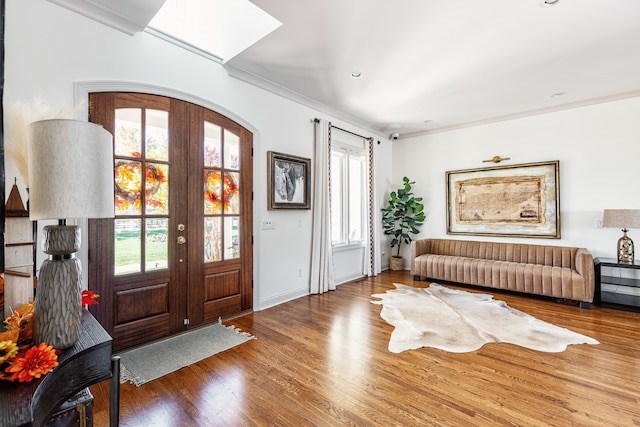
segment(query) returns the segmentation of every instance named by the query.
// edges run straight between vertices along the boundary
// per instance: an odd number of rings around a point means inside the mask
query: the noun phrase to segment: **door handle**
[[[187,240],[184,236],[178,236],[177,241],[178,244],[181,245],[185,244]]]

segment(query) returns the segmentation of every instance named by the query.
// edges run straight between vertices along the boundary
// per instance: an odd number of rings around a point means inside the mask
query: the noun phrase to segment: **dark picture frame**
[[[268,165],[267,169],[268,181],[268,210],[281,209],[310,209],[310,171],[311,163],[310,159],[272,151],[268,151]]]
[[[526,237],[560,239],[560,206],[559,161],[552,161],[451,171],[446,171],[447,234]]]

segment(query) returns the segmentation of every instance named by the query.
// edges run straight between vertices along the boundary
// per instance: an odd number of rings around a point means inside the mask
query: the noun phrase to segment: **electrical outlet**
[[[599,219],[596,219],[595,222],[595,228],[603,228],[603,221]]]
[[[302,277],[302,268],[299,268],[298,271],[298,277]]]

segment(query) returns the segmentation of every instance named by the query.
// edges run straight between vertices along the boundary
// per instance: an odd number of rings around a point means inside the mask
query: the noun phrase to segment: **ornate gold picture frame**
[[[560,239],[559,161],[553,161],[452,171],[446,171],[447,219],[447,234],[457,234],[549,238]]]

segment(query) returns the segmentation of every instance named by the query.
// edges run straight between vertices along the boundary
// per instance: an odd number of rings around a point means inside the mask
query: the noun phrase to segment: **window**
[[[334,246],[362,244],[364,235],[365,219],[365,199],[366,195],[365,186],[366,157],[361,139],[360,145],[356,146],[332,141],[331,156],[331,214],[332,242]]]

